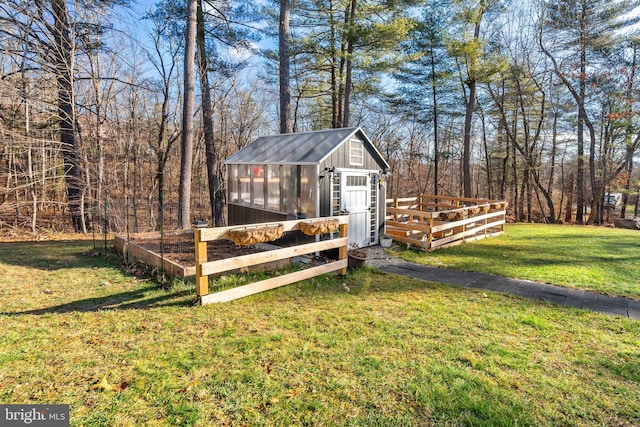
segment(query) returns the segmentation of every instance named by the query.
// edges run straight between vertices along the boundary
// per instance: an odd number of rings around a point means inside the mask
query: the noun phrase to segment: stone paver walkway
[[[395,260],[392,262],[388,259],[375,265],[381,271],[428,281],[459,286],[467,288],[480,289],[511,294],[550,302],[565,306],[575,307],[640,320],[640,301],[624,297],[610,296],[547,284],[517,279],[513,279],[482,273],[465,272],[432,267]]]

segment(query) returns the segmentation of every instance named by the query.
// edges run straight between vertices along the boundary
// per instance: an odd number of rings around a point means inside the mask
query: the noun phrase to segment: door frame
[[[366,180],[366,192],[367,204],[362,210],[367,212],[366,217],[365,235],[363,235],[360,242],[349,242],[350,244],[357,243],[358,247],[374,245],[378,243],[379,236],[378,229],[380,219],[378,213],[378,206],[372,205],[372,199],[379,203],[379,190],[378,186],[379,176],[379,171],[356,169],[340,168],[336,168],[336,173],[340,174],[340,210],[345,211],[344,198],[347,186],[347,176],[364,176]],[[371,226],[372,214],[374,214],[376,223],[374,227]],[[375,194],[371,193],[375,190]],[[355,213],[360,213],[360,210]]]

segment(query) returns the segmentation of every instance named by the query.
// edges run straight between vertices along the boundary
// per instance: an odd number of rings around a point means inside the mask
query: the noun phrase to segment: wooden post
[[[468,216],[467,213],[467,209],[464,209],[462,212],[462,219],[466,221],[467,220]],[[463,236],[462,240],[465,241],[465,234],[464,234],[466,230],[466,222],[462,225],[462,234]]]
[[[429,229],[427,237],[427,250],[431,250],[432,246],[433,236],[433,230],[432,232],[433,226],[433,217],[431,217],[428,219],[429,225]]]
[[[343,238],[348,236],[348,223],[344,224],[339,224],[339,237]],[[348,246],[341,246],[339,249],[339,260],[346,260],[348,257],[347,250],[348,252]],[[339,270],[339,274],[343,275],[347,275],[347,269],[346,267]],[[397,204],[397,198],[396,201]]]
[[[202,264],[207,263],[207,242],[202,240],[201,229],[196,228],[194,231],[195,257],[196,263],[196,294],[200,297],[208,294],[208,276],[202,276]]]
[[[487,233],[488,228],[486,227],[488,223],[488,219],[486,217],[483,222],[484,226],[485,226],[484,229],[484,236],[486,239]],[[484,211],[484,213],[485,215],[487,211]]]
[[[420,193],[419,198],[418,210],[422,211],[423,209],[423,195],[421,194]]]
[[[394,199],[394,207],[397,209],[399,206],[398,198],[396,196]],[[394,212],[393,217],[395,222],[398,222],[398,216],[397,212]]]

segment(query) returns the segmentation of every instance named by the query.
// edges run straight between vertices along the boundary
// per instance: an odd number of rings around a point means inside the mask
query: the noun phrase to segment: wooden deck
[[[415,198],[387,199],[386,235],[391,236],[393,240],[411,245],[429,251],[439,248],[476,240],[491,236],[498,235],[504,232],[505,217],[507,205],[507,201],[450,197],[445,196],[421,195]]]

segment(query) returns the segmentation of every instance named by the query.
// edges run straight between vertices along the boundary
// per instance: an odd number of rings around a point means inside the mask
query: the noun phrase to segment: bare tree
[[[180,45],[169,31],[168,22],[161,10],[157,10],[155,15],[150,13],[153,24],[151,35],[153,42],[153,52],[148,52],[147,56],[160,78],[159,87],[157,92],[159,108],[153,120],[154,137],[150,138],[149,145],[155,155],[155,174],[153,179],[157,194],[158,201],[157,216],[160,220],[156,227],[163,226],[165,179],[165,170],[173,144],[182,135],[177,126],[175,108],[177,108],[177,103],[172,104],[172,98],[177,70],[177,62]]]

